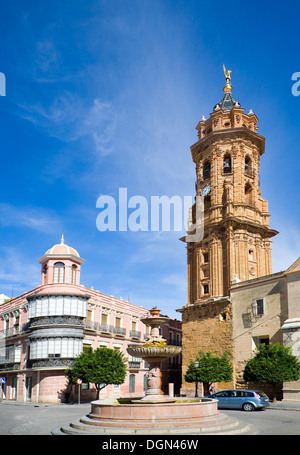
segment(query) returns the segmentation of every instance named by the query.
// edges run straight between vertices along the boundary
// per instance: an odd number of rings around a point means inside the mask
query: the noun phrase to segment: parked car
[[[258,390],[251,390],[238,389],[234,390],[223,390],[219,392],[212,394],[208,397],[218,399],[218,408],[229,409],[242,409],[245,411],[253,411],[258,409],[262,409],[269,406],[269,399],[267,395],[263,392]]]

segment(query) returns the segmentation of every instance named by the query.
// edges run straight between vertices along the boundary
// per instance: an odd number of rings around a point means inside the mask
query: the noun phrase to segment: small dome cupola
[[[41,275],[41,285],[56,284],[67,284],[80,285],[80,266],[85,260],[81,258],[77,250],[65,244],[64,238],[63,234],[60,243],[61,244],[56,244],[51,248],[46,251],[46,252],[38,261],[42,266]]]

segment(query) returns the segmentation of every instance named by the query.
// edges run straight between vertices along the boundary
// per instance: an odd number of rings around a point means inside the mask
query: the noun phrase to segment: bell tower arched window
[[[207,161],[204,163],[203,170],[203,179],[205,180],[209,178],[210,178],[211,172],[211,165],[209,161]]]
[[[205,196],[204,199],[204,210],[206,210],[210,208],[211,206],[211,197],[209,196]]]
[[[247,205],[252,205],[252,187],[248,182],[245,186],[245,201]]]
[[[65,278],[65,264],[60,262],[58,262],[54,264],[54,283],[63,283]]]
[[[226,173],[231,173],[232,169],[231,162],[231,156],[228,154],[227,153],[224,157],[223,164],[223,172]]]
[[[252,173],[252,162],[250,157],[248,156],[246,156],[245,159],[245,173],[249,175],[253,174]]]

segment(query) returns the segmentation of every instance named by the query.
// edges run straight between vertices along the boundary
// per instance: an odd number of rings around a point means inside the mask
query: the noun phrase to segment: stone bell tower
[[[235,370],[235,342],[233,335],[232,305],[229,288],[232,284],[272,274],[271,253],[271,240],[278,232],[269,228],[268,202],[261,197],[259,185],[259,172],[260,160],[265,148],[265,139],[257,132],[258,117],[251,111],[247,115],[244,108],[233,98],[230,73],[224,69],[226,80],[223,99],[215,106],[207,121],[203,116],[197,126],[198,140],[191,148],[192,157],[196,167],[196,203],[191,209],[188,233],[181,240],[187,243],[187,303],[178,312],[182,313],[182,393],[194,393],[192,386],[183,380],[190,361],[194,361],[199,351],[221,355],[226,352],[230,353]],[[201,219],[201,235],[197,235],[198,220]],[[235,373],[231,387],[235,386]]]
[[[208,120],[203,117],[197,126],[198,140],[191,148],[193,160],[196,165],[196,184],[197,196],[204,196],[204,236],[200,242],[189,242],[186,236],[183,240],[187,242],[188,265],[188,304],[202,302],[216,297],[227,296],[231,281],[244,281],[272,273],[271,254],[271,238],[279,232],[269,228],[268,202],[261,197],[259,185],[259,175],[260,157],[264,153],[265,139],[257,131],[258,117],[251,111],[246,115],[240,104],[233,99],[230,72],[224,68],[226,80],[223,99],[215,106]],[[192,221],[196,223],[196,210],[193,206]]]

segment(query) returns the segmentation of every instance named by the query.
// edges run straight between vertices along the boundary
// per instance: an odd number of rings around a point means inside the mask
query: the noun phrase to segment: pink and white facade
[[[62,238],[61,243],[53,246],[38,260],[41,265],[41,285],[34,289],[0,305],[0,377],[5,378],[5,384],[2,384],[2,398],[10,400],[40,402],[58,402],[68,400],[70,396],[77,400],[77,386],[70,387],[64,373],[65,369],[72,366],[75,357],[82,352],[83,347],[90,346],[94,348],[104,346],[122,351],[128,359],[128,372],[124,385],[109,385],[101,391],[100,398],[127,396],[139,396],[143,394],[146,386],[147,366],[143,360],[129,357],[126,350],[128,344],[144,343],[149,329],[140,320],[148,311],[144,308],[80,285],[81,265],[85,262],[74,248],[67,246]],[[181,322],[170,319],[167,326],[163,328],[163,335],[171,345],[181,343]],[[172,378],[180,382],[180,359],[174,359],[172,363],[163,365],[165,388]],[[81,391],[81,401],[88,401],[95,398],[96,393],[92,385],[83,385]],[[181,384],[176,384],[175,389],[179,388]]]

